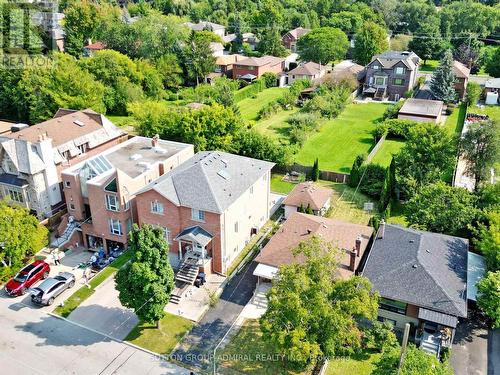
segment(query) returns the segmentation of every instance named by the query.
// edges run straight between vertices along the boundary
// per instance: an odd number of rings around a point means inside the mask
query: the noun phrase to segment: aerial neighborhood
[[[253,2],[107,0],[25,1],[0,0],[0,348],[1,374],[151,374],[500,375],[500,7],[496,1],[405,1],[295,2],[260,0]]]

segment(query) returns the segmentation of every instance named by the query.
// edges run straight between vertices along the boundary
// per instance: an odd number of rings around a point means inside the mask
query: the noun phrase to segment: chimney
[[[353,272],[355,272],[356,256],[356,250],[354,249],[349,252],[350,258],[349,270]]]
[[[385,221],[386,220],[382,219],[379,226],[378,237],[379,239],[383,239],[385,234]]]
[[[358,257],[360,256],[361,246],[362,239],[361,236],[359,236],[356,238],[355,245],[356,254]]]
[[[154,148],[158,147],[159,135],[157,134],[152,138],[151,143],[153,148]]]

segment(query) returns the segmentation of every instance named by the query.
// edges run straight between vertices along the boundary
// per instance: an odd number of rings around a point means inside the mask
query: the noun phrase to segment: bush
[[[269,103],[259,110],[258,115],[258,119],[266,119],[277,113],[281,108],[280,104],[276,101],[274,101]]]
[[[266,82],[265,83],[266,88],[274,87],[277,86],[277,74],[271,72],[267,72],[262,75],[262,79]]]
[[[446,111],[446,115],[451,116],[449,115],[453,114],[455,107],[453,104],[449,103],[447,106]]]
[[[290,142],[294,144],[301,146],[304,144],[307,139],[307,133],[304,129],[300,128],[293,128],[290,132]]]
[[[414,91],[415,90],[411,89],[409,90],[404,93],[404,97],[407,98],[412,98],[414,93]]]
[[[307,131],[317,130],[318,126],[317,116],[313,113],[296,113],[288,118],[287,122],[294,127],[300,128]]]
[[[384,121],[384,125],[389,137],[397,138],[402,139],[406,139],[407,136],[410,129],[416,125],[416,122],[408,120],[392,119]]]
[[[362,175],[363,177],[360,186],[360,191],[368,195],[376,198],[380,198],[385,178],[386,172],[386,168],[380,165],[376,164],[369,164],[362,167],[359,172],[360,174],[360,179]]]
[[[482,92],[481,88],[479,84],[475,82],[469,82],[467,86],[466,93],[466,103],[468,106],[473,105],[475,105],[479,100]]]
[[[343,111],[350,97],[350,93],[347,87],[339,85],[332,88],[329,88],[325,86],[320,87],[320,90],[309,100],[305,104],[303,108],[303,112],[318,112],[322,117],[331,118],[335,118]]]
[[[236,103],[246,98],[252,97],[252,96],[257,94],[264,90],[266,87],[266,83],[264,79],[261,78],[256,80],[251,84],[239,90],[234,93],[234,100]]]
[[[375,142],[378,142],[386,133],[387,135],[387,128],[385,124],[386,123],[378,123],[373,131],[371,132],[375,139]]]
[[[404,101],[400,101],[390,106],[385,110],[385,111],[383,115],[383,119],[392,119],[397,117],[399,111],[403,105],[404,103]]]
[[[375,348],[380,351],[398,346],[398,341],[390,323],[386,322],[380,323],[382,322],[375,321],[370,329],[365,332],[366,336],[366,341],[367,346],[371,346]]]
[[[362,166],[366,160],[366,154],[359,154],[354,161],[351,169],[349,182],[349,186],[354,187],[358,185],[361,175],[360,171],[361,171]]]

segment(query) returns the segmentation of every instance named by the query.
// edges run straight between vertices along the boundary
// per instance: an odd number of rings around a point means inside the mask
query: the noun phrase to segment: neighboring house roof
[[[210,42],[210,48],[212,51],[213,52],[223,51],[224,50],[224,46],[219,42]]]
[[[297,40],[304,35],[310,32],[311,30],[312,29],[301,28],[303,27],[299,27],[289,31],[285,34],[285,36],[288,35],[292,37],[296,40]]]
[[[409,70],[414,70],[419,63],[420,59],[414,52],[402,51],[388,51],[381,54],[375,55],[372,59],[371,63],[376,60],[380,63],[383,68],[387,69],[391,68],[398,63],[401,62],[406,65]]]
[[[314,210],[321,210],[327,203],[330,199],[334,191],[328,188],[319,187],[312,182],[305,182],[297,184],[295,187],[284,200],[282,204],[290,206],[299,207],[302,203],[303,207],[309,206]]]
[[[470,69],[468,68],[460,62],[455,60],[453,62],[453,71],[454,75],[458,78],[468,78],[470,74]]]
[[[247,57],[242,55],[236,54],[232,54],[230,55],[224,55],[217,57],[215,64],[224,66],[233,64],[236,62],[246,59]]]
[[[419,115],[428,116],[432,116],[436,117],[440,115],[442,111],[444,105],[442,101],[434,100],[420,99],[410,98],[405,101],[398,114],[414,115],[419,116]]]
[[[151,190],[155,190],[173,203],[179,206],[189,207],[209,212],[222,213],[258,180],[268,173],[274,165],[273,163],[218,151],[204,151],[198,153],[190,159],[157,179],[140,191],[140,193]]]
[[[196,110],[201,109],[206,106],[205,105],[205,104],[197,102],[193,102],[186,104],[186,106],[187,108]]]
[[[17,124],[11,122],[5,121],[0,121],[0,134],[2,134],[6,133],[11,132],[12,125],[13,126]]]
[[[298,75],[311,76],[315,76],[326,70],[328,67],[327,65],[323,65],[313,62],[309,62],[301,64],[300,64],[296,67],[287,73],[290,75]]]
[[[202,31],[206,30],[210,31],[223,30],[225,29],[225,26],[218,24],[206,21],[201,21],[197,23],[187,22],[184,24],[189,27],[191,30],[196,31]]]
[[[107,48],[106,44],[102,42],[99,41],[94,43],[89,44],[84,47],[85,49],[94,50],[102,50]]]
[[[442,234],[421,231],[389,224],[385,224],[379,228],[378,234],[369,253],[363,273],[383,297],[408,303],[454,316],[467,317],[467,308],[466,297],[468,240]]]
[[[272,66],[283,63],[284,59],[282,58],[271,56],[264,56],[262,57],[249,57],[243,60],[237,62],[238,65],[247,66],[261,66],[270,65]]]
[[[500,89],[500,78],[489,78],[485,83],[485,88],[496,88]]]
[[[332,75],[336,77],[341,77],[344,75],[352,75],[359,80],[364,72],[364,66],[355,63],[351,60],[344,60],[338,64],[334,65],[332,71]]]
[[[243,42],[257,42],[258,40],[255,35],[255,34],[248,32],[250,33],[244,33],[242,34]],[[235,33],[231,33],[233,34],[228,34],[226,35],[222,38],[224,42],[224,43],[228,43],[232,42],[236,40],[237,36]]]
[[[340,256],[339,272],[342,277],[349,277],[353,272],[349,270],[350,255],[347,251],[352,250],[356,245],[356,240],[359,236],[361,240],[360,256],[356,258],[356,266],[361,259],[371,237],[374,229],[368,226],[344,222],[313,215],[294,212],[290,216],[281,227],[273,236],[255,259],[256,262],[276,267],[288,264],[305,262],[306,258],[303,254],[293,255],[292,250],[297,247],[300,243],[309,239],[313,236],[317,236],[326,241],[331,242],[337,247],[343,251]]]

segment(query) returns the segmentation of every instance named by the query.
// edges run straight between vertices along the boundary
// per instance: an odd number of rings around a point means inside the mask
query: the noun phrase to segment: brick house
[[[297,66],[293,69],[286,73],[285,84],[290,85],[297,80],[306,79],[312,82],[316,82],[332,70],[331,65],[323,65],[313,62],[308,62],[306,63],[302,63]]]
[[[425,350],[437,354],[442,347],[451,347],[455,330],[459,320],[467,317],[467,299],[471,297],[468,288],[468,240],[461,238],[435,233],[421,231],[388,224],[382,222],[367,258],[362,274],[369,279],[381,297],[378,314],[378,320],[389,321],[399,330],[404,329],[406,323],[410,323],[412,339]]]
[[[376,100],[382,100],[387,99],[393,101],[397,101],[404,96],[407,91],[411,90],[415,86],[420,62],[420,58],[415,53],[411,52],[388,51],[378,55],[375,55],[365,69],[365,78],[363,88],[363,95],[372,97]]]
[[[81,111],[59,109],[53,119],[28,127],[21,124],[14,127],[14,132],[0,135],[0,198],[9,197],[12,201],[30,210],[39,218],[49,217],[54,213],[64,207],[61,180],[61,171],[74,164],[78,163],[102,152],[126,139],[126,134],[104,116],[89,109]]]
[[[149,184],[138,193],[136,199],[138,217],[140,225],[147,224],[156,225],[165,229],[170,243],[171,260],[175,268],[183,268],[183,264],[190,262],[204,272],[214,272],[224,273],[240,253],[253,235],[257,232],[268,219],[271,204],[270,195],[270,173],[273,163],[216,151],[207,151],[198,153],[191,159]]]
[[[136,192],[158,177],[174,168],[188,159],[194,154],[192,145],[162,140],[155,138],[134,137],[96,156],[63,171],[62,176],[65,196],[68,208],[68,215],[72,217],[80,234],[79,242],[88,248],[108,250],[112,247],[126,247],[128,233],[133,223],[138,221],[134,200]],[[68,240],[72,232],[65,236]]]
[[[281,73],[284,69],[285,59],[272,56],[265,56],[261,57],[250,57],[240,61],[235,62],[233,65],[233,79],[242,79],[250,81],[261,77],[264,73],[268,72],[277,74]]]
[[[464,99],[466,94],[466,90],[470,73],[470,69],[458,61],[454,60],[453,63],[453,72],[456,78],[455,85],[455,89],[457,93],[460,100]]]
[[[298,28],[288,31],[282,38],[282,43],[284,47],[290,50],[294,53],[297,52],[297,43],[300,38],[304,35],[305,35],[311,31],[310,29],[302,28],[303,27],[298,27]]]
[[[230,55],[225,55],[217,57],[215,64],[216,65],[215,72],[221,74],[218,76],[225,76],[229,78],[233,78],[233,65],[238,62],[247,59],[247,57],[242,55],[236,54],[232,54]]]
[[[327,242],[331,243],[340,250],[338,259],[339,263],[338,273],[341,278],[347,279],[356,272],[358,267],[362,262],[363,256],[372,238],[373,228],[365,225],[354,224],[317,216],[294,212],[289,216],[285,222],[264,247],[255,259],[258,264],[253,274],[261,279],[268,280],[273,278],[280,266],[296,263],[303,263],[306,259],[303,253],[295,256],[292,252],[300,243],[316,236]]]

